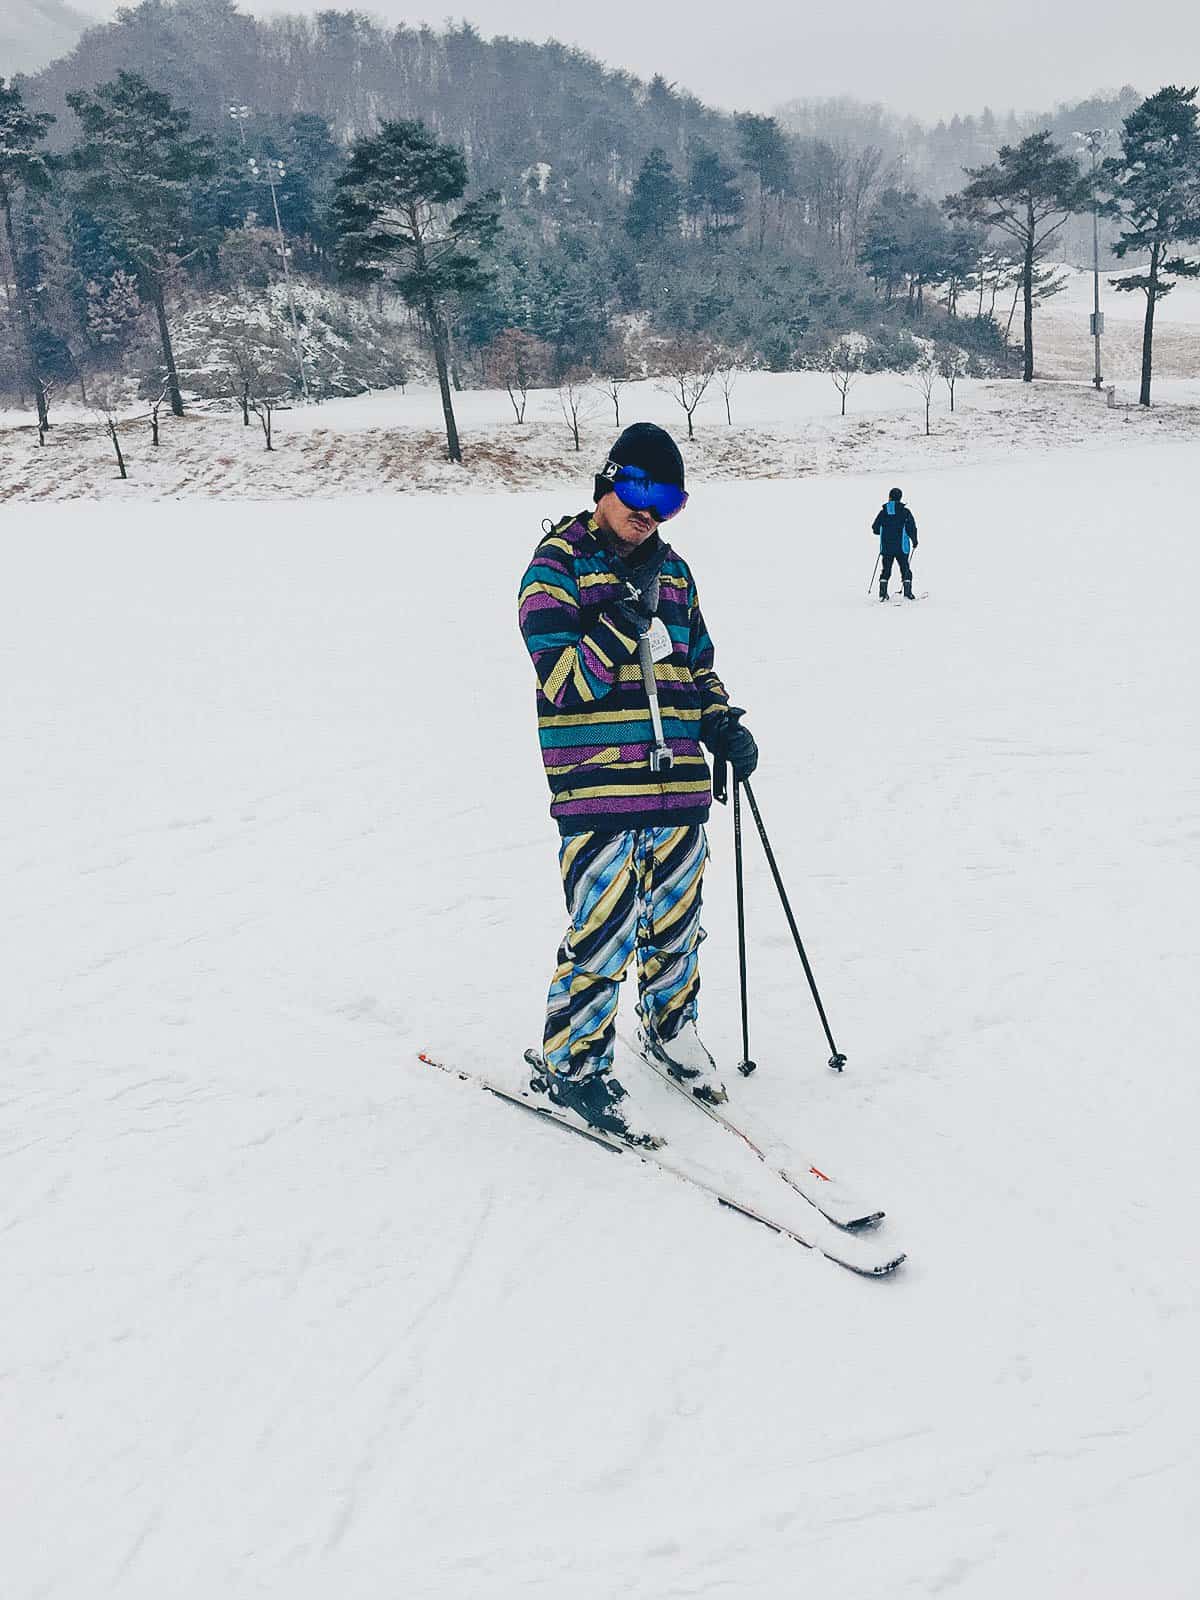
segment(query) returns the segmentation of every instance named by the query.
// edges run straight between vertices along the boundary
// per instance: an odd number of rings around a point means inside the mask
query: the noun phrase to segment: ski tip
[[[900,1253],[889,1261],[871,1269],[870,1275],[877,1277],[888,1276],[900,1268],[906,1261],[908,1256],[904,1253]]]
[[[827,1250],[822,1252],[837,1264],[860,1276],[873,1279],[886,1278],[895,1273],[907,1260],[907,1255],[901,1251],[895,1256],[871,1265],[863,1264]]]

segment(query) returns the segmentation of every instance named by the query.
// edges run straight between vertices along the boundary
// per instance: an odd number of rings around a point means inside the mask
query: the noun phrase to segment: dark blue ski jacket
[[[888,500],[877,515],[872,526],[872,531],[879,536],[881,555],[908,555],[917,544],[917,526],[912,511],[901,501]]]

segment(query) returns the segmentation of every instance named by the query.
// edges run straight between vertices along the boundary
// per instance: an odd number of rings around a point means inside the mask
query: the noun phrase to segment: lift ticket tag
[[[666,626],[662,619],[656,616],[653,620],[647,634],[650,650],[651,660],[657,662],[667,659],[673,652],[673,642]]]

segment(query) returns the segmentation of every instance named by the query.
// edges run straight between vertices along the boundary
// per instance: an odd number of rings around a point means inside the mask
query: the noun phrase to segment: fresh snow
[[[1195,446],[1115,443],[1103,450],[928,464],[903,481],[921,524],[918,608],[867,600],[880,475],[703,484],[671,533],[694,566],[722,670],[764,752],[755,786],[848,1070],[835,1077],[755,840],[748,837],[753,1079],[733,1074],[739,1044],[729,816],[714,815],[703,994],[704,1034],[728,1069],[734,1111],[877,1198],[910,1262],[887,1283],[860,1281],[643,1168],[587,1148],[418,1063],[421,1049],[519,1085],[521,1049],[534,1042],[563,913],[514,593],[542,520],[584,503],[586,474],[536,494],[12,507],[4,528],[1,870],[5,882],[0,1452],[5,1594],[49,1600],[262,1600],[510,1600],[823,1595],[828,1600],[1191,1597],[1200,1554],[1195,1508],[1200,1302],[1193,1262],[1198,1081],[1192,987],[1199,957]],[[758,1200],[774,1192],[760,1167],[622,1054],[621,1073],[683,1157]]]

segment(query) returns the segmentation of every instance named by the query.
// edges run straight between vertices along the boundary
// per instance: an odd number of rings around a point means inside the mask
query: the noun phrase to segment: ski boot
[[[671,1039],[665,1041],[643,1023],[638,1032],[639,1046],[644,1057],[665,1067],[668,1073],[697,1098],[713,1105],[724,1103],[729,1097],[719,1077],[712,1056],[699,1038],[695,1021],[688,1019]]]
[[[912,588],[912,579],[907,579],[903,581],[903,595],[906,600],[915,600]]]
[[[888,590],[888,585],[887,580],[880,579],[879,586],[879,598],[881,602],[885,602],[889,599]]]
[[[636,1126],[629,1116],[627,1091],[606,1069],[594,1070],[569,1076],[551,1072],[543,1067],[531,1077],[531,1089],[545,1095],[556,1108],[569,1114],[587,1127],[634,1146],[657,1150],[666,1142],[663,1138]]]

